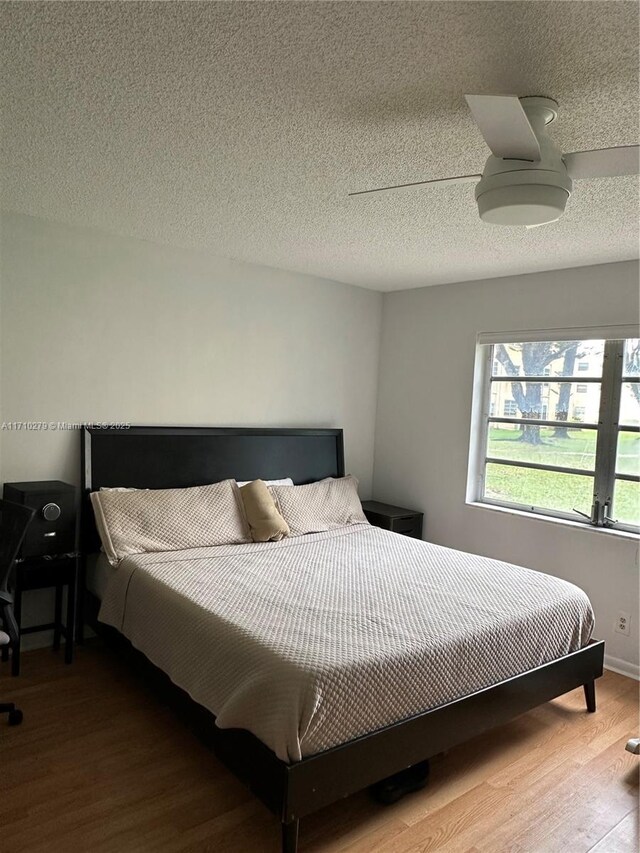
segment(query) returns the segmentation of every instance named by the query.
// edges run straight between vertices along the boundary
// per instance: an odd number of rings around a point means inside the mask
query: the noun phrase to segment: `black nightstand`
[[[419,539],[422,537],[423,513],[408,509],[370,500],[362,502],[363,511],[370,523],[381,528]]]
[[[50,557],[34,557],[25,559],[16,563],[14,585],[14,614],[20,630],[20,636],[46,630],[54,630],[53,644],[54,651],[59,649],[61,637],[65,637],[65,663],[71,663],[73,659],[73,640],[77,578],[77,555],[72,554]],[[21,626],[22,608],[22,595],[24,591],[55,587],[55,598],[54,621],[50,623],[25,627]],[[20,645],[12,651],[12,675],[18,675],[20,663]],[[62,621],[62,605],[63,589],[67,585],[67,601],[65,622]]]

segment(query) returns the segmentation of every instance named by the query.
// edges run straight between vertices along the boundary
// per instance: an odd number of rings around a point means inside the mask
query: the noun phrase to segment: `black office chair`
[[[13,610],[13,596],[9,590],[10,579],[18,553],[28,527],[35,513],[33,509],[0,499],[0,617],[4,630],[0,632],[0,645],[3,649],[3,660],[5,656],[5,651],[9,646],[13,650],[18,646],[19,630]],[[9,724],[16,725],[22,721],[22,712],[16,708],[14,703],[0,703],[0,713],[9,713]]]

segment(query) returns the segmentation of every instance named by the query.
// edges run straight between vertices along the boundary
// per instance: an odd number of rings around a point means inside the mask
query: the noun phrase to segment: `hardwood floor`
[[[3,851],[26,853],[279,853],[279,824],[136,677],[131,670],[96,640],[79,649],[76,663],[66,667],[61,656],[45,650],[24,653],[20,678],[11,679],[6,665],[1,669],[0,697],[17,702],[26,716],[22,726],[11,728],[0,720],[0,835]],[[469,742],[432,761],[430,785],[392,807],[377,806],[362,792],[301,821],[300,853],[428,853],[635,853],[638,848],[637,808],[639,758],[623,751],[627,738],[638,735],[638,683],[610,672],[598,681],[598,713],[586,714],[582,689],[539,708],[484,737]]]

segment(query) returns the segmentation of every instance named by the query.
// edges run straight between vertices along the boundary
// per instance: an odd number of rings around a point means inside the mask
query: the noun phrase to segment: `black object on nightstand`
[[[53,649],[59,650],[61,637],[65,637],[65,661],[70,664],[73,659],[73,648],[77,579],[76,528],[75,487],[59,481],[40,481],[36,482],[6,483],[3,491],[5,499],[30,507],[35,510],[35,515],[28,529],[17,561],[12,585],[14,598],[13,610],[19,629],[20,636],[46,630],[53,630]],[[54,622],[22,627],[22,598],[24,591],[55,587]],[[12,675],[18,675],[20,664],[20,639],[12,652]],[[63,589],[67,586],[66,619],[62,621]]]
[[[370,500],[362,502],[364,514],[372,525],[418,539],[422,538],[422,532],[424,513],[376,501]]]
[[[60,481],[34,481],[28,482],[4,483],[3,498],[14,503],[27,506],[35,511],[35,515],[27,531],[18,557],[26,558],[65,554],[75,551],[76,533],[75,487]]]

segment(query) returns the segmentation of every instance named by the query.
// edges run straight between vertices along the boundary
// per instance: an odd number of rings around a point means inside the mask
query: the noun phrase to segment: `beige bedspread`
[[[588,598],[580,589],[559,579],[505,563],[444,548],[363,524],[281,541],[138,555],[124,559],[107,585],[99,618],[116,628],[198,702],[216,714],[218,726],[249,729],[285,761],[295,761],[475,691],[583,647],[590,639],[594,619]]]

